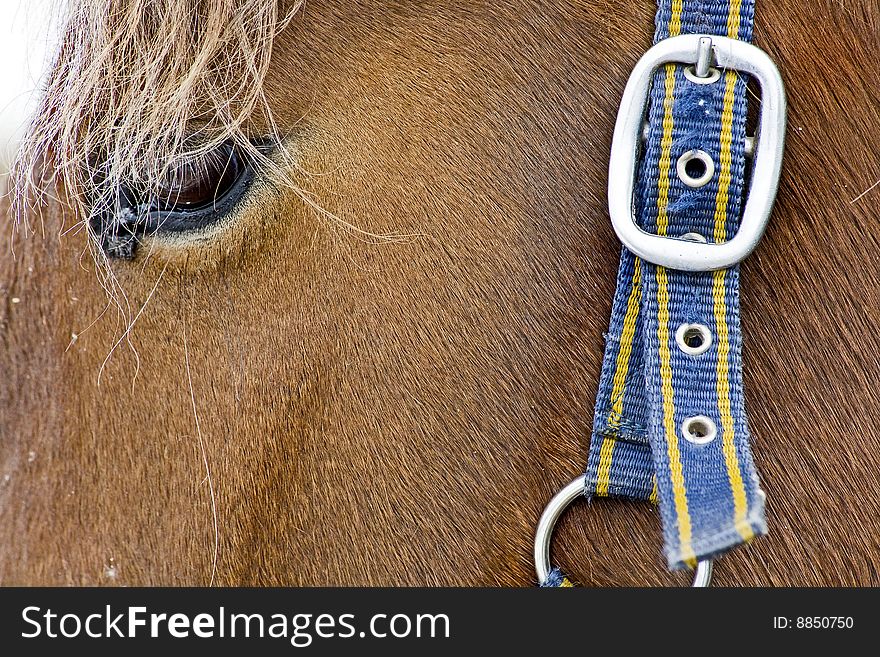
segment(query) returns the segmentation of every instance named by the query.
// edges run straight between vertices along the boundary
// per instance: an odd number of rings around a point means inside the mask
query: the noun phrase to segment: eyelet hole
[[[692,65],[685,68],[683,72],[686,78],[690,81],[694,83],[703,85],[715,83],[721,78],[721,71],[714,67],[710,68],[707,76],[702,78],[696,75],[696,71],[695,66]]]
[[[677,330],[675,335],[676,343],[680,350],[690,355],[700,355],[706,352],[711,346],[713,341],[713,337],[710,330],[706,325],[700,324],[682,324]]]
[[[689,178],[700,179],[705,175],[707,168],[705,162],[698,158],[693,158],[686,161],[685,166],[685,172]]]
[[[717,428],[714,422],[711,418],[704,416],[695,416],[686,419],[682,424],[682,433],[685,439],[692,443],[700,445],[712,442],[717,437]]]
[[[704,151],[695,149],[695,150],[688,151],[681,155],[677,162],[677,174],[681,181],[686,185],[693,188],[698,188],[704,186],[713,178],[715,170],[715,165],[710,155]]]

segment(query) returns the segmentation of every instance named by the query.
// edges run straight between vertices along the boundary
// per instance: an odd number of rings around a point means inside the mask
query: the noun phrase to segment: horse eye
[[[162,211],[181,211],[194,210],[211,206],[232,188],[243,172],[242,161],[235,148],[228,144],[222,146],[216,151],[196,161],[183,163],[175,168],[167,175],[165,180],[155,186],[150,195],[155,204],[155,209]]]
[[[255,170],[252,161],[231,142],[222,145],[212,153],[176,165],[163,179],[148,186],[120,186],[115,191],[117,204],[98,204],[89,221],[90,229],[108,256],[126,259],[133,258],[137,247],[143,236],[200,231],[220,221],[229,214],[241,198],[246,194],[255,178]],[[267,153],[271,146],[255,139],[254,145],[260,152]]]

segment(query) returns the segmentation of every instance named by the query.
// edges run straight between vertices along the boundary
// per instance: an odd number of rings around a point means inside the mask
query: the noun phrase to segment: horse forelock
[[[231,141],[269,167],[273,165],[252,146],[250,127],[259,124],[262,135],[278,133],[262,90],[275,38],[300,7],[301,0],[280,3],[276,0],[70,0],[56,55],[40,102],[13,165],[14,202],[19,220],[47,193],[60,191],[82,221],[96,205],[112,202],[108,191],[132,180],[148,184],[161,179],[182,161],[192,161]]]

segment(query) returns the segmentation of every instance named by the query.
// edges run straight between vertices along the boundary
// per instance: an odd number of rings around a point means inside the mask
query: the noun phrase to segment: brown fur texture
[[[605,208],[606,166],[617,103],[630,68],[652,39],[652,3],[536,2],[527,11],[513,3],[312,2],[277,36],[262,91],[298,165],[288,172],[296,185],[325,210],[372,233],[414,236],[391,244],[361,239],[316,213],[299,191],[264,180],[220,234],[178,242],[155,240],[133,261],[111,263],[134,324],[107,302],[81,234],[62,234],[75,218],[62,205],[48,204],[36,235],[18,237],[0,262],[0,578],[3,584],[446,585],[531,585],[531,535],[549,496],[583,469],[618,253]],[[880,422],[880,333],[874,330],[880,298],[880,246],[873,233],[880,188],[863,193],[879,179],[880,92],[865,73],[880,56],[880,13],[874,0],[759,1],[756,41],[775,58],[789,87],[789,140],[779,201],[764,241],[742,269],[746,391],[756,458],[767,494],[770,535],[719,560],[714,581],[728,585],[880,585],[880,503],[875,492],[880,459],[873,437]],[[605,500],[573,507],[560,526],[554,554],[580,584],[684,584],[689,576],[664,572],[657,512],[648,505]]]

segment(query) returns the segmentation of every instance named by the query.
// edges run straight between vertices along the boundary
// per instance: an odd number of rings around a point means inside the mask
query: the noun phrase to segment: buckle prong
[[[711,37],[700,37],[699,42],[695,67],[695,75],[700,78],[705,78],[709,76],[709,72],[713,63],[714,55],[712,46],[713,42]]]

